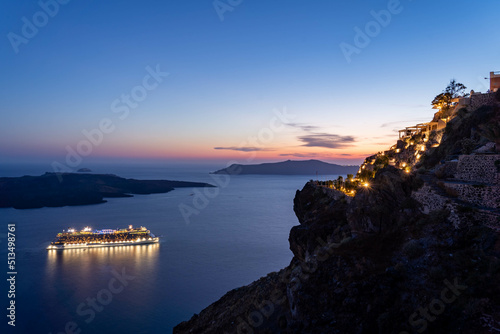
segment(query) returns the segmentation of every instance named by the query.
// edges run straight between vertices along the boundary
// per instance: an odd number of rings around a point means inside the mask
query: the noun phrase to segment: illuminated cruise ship
[[[155,243],[159,243],[159,237],[157,237],[144,227],[134,228],[131,224],[128,229],[112,230],[114,229],[92,230],[89,226],[80,231],[76,231],[71,228],[58,234],[55,239],[47,248],[47,250],[57,250],[81,248],[106,247],[121,246],[138,245]]]

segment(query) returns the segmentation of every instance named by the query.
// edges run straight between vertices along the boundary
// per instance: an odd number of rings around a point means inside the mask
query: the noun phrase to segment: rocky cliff
[[[500,114],[498,105],[480,106],[481,117],[475,114],[478,110],[465,110],[449,123],[439,139],[440,144],[422,153],[422,159],[378,166],[372,179],[352,196],[310,181],[294,197],[294,210],[301,225],[292,228],[289,238],[290,248],[294,255],[290,265],[247,286],[232,291],[191,319],[174,327],[174,333],[443,333],[497,333],[500,329],[500,243],[499,239],[500,211],[496,204],[500,163],[493,150],[484,153],[484,146],[494,142],[495,120]],[[401,143],[400,153],[411,145]],[[458,191],[450,184],[464,184]],[[479,190],[475,192],[464,190],[475,186]],[[420,139],[408,137],[408,142]],[[405,167],[411,163],[411,171]]]

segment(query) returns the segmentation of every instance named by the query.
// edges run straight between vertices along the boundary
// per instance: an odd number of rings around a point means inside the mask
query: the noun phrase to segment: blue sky
[[[260,1],[218,1],[219,8],[232,8],[220,16],[212,1],[69,1],[65,4],[41,0],[45,4],[58,4],[58,12],[52,17],[38,13],[43,10],[38,1],[5,1],[1,4],[0,83],[0,107],[2,114],[0,129],[0,158],[4,161],[66,161],[69,147],[74,150],[87,138],[81,132],[98,129],[101,121],[108,118],[113,124],[113,131],[104,134],[98,144],[93,144],[82,159],[164,159],[174,161],[226,161],[233,159],[264,161],[311,158],[341,163],[359,163],[364,156],[386,148],[396,140],[398,128],[429,120],[434,115],[429,103],[453,77],[475,91],[486,91],[489,71],[500,70],[500,36],[497,32],[498,1],[482,1],[480,5],[466,1],[329,1]],[[113,102],[142,85],[149,68],[169,73],[121,120],[111,107]],[[347,60],[340,47],[342,42],[355,46],[355,26],[364,31],[375,19],[371,13],[389,9],[398,8],[387,23],[372,31],[369,43]],[[23,38],[24,17],[32,24],[38,19],[38,32],[14,48],[10,40],[14,34]],[[249,140],[267,132],[276,116],[276,110],[294,115],[287,125],[279,124],[265,140]]]

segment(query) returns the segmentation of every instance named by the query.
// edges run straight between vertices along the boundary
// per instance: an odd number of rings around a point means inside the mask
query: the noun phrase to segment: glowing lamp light
[[[369,183],[365,182],[364,185],[365,188],[368,188],[369,187]]]

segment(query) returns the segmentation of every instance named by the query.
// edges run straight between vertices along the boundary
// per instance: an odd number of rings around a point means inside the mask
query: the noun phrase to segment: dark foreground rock
[[[294,256],[289,266],[247,286],[233,291],[174,329],[175,334],[201,333],[244,334],[262,333],[331,334],[360,333],[399,334],[419,333],[474,334],[498,333],[500,329],[500,214],[500,155],[480,149],[486,144],[500,142],[500,105],[483,105],[476,110],[460,109],[456,117],[447,123],[444,133],[433,133],[421,161],[416,163],[423,150],[411,152],[412,160],[403,160],[416,172],[404,171],[375,161],[363,165],[374,177],[352,197],[314,182],[307,183],[301,191],[297,191],[294,201],[294,210],[300,224],[292,228],[289,236],[290,248]],[[402,140],[394,147],[402,155],[418,141],[418,133],[401,146]]]
[[[449,211],[442,210],[424,214],[411,194],[423,185],[416,175],[409,175],[393,168],[386,168],[377,174],[370,187],[361,191],[353,198],[311,182],[296,194],[293,208],[301,224],[291,229],[289,241],[294,256],[289,266],[277,273],[273,273],[245,287],[232,291],[191,319],[174,328],[175,334],[194,333],[394,333],[489,333],[489,329],[500,321],[500,243],[496,232],[485,226],[467,226],[457,229],[448,220]]]
[[[19,209],[97,204],[106,202],[103,198],[120,197],[130,197],[134,194],[144,194],[165,193],[181,187],[214,187],[206,183],[160,180],[143,180],[127,179],[112,175],[65,173],[61,174],[51,173],[45,173],[44,175],[38,176],[8,177],[0,178],[0,208],[6,208],[11,207]]]

